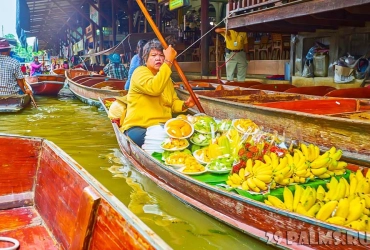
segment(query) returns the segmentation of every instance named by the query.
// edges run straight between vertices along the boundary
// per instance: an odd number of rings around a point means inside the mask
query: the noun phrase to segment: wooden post
[[[98,23],[100,24],[98,24],[100,28],[99,31],[99,52],[103,51],[104,49],[104,45],[103,47],[104,41],[103,31],[102,22],[102,18],[100,14],[100,12],[99,11],[98,18],[99,18]],[[100,64],[103,65],[106,63],[103,60],[103,55],[100,55]],[[103,1],[99,0],[98,0],[98,4],[99,8],[101,6],[101,2]]]
[[[129,34],[132,34],[133,32],[133,13],[134,15],[133,11],[132,0],[129,0],[127,1],[128,5],[128,13],[126,13],[128,16],[128,30]]]
[[[201,43],[201,75],[204,76],[208,76],[209,74],[209,34],[202,38]],[[208,12],[209,4],[209,0],[202,0],[201,3],[201,36],[203,36],[209,29],[209,10]]]
[[[113,41],[112,45],[115,46],[116,44],[116,31],[117,27],[116,22],[116,14],[114,0],[111,0],[111,3],[112,7],[111,5],[112,19],[112,35]]]

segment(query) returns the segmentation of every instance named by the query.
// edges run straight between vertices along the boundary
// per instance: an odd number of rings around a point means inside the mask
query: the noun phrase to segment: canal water
[[[159,188],[149,179],[139,172],[125,160],[119,149],[111,124],[103,111],[85,104],[70,96],[62,97],[36,97],[38,109],[30,106],[18,114],[0,114],[0,133],[16,134],[30,136],[43,137],[55,143],[72,157],[106,187],[145,223],[172,247],[177,249],[270,249],[271,247],[232,228],[227,226],[191,207],[184,204],[168,193]]]

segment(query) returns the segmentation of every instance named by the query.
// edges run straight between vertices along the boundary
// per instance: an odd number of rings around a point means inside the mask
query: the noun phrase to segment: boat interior
[[[109,200],[111,195],[98,184],[90,184],[96,182],[85,170],[52,144],[44,140],[35,138],[29,139],[0,135],[0,164],[2,168],[2,173],[0,177],[0,236],[13,238],[19,241],[21,249],[87,249],[89,245],[91,249],[148,249],[149,243],[134,227],[132,222],[128,222],[119,212],[123,204],[116,204],[114,209]],[[1,242],[0,247],[9,247],[11,243]]]
[[[62,68],[58,68],[60,69],[55,69],[52,71],[54,74],[61,75],[65,75],[65,72],[66,70]]]
[[[88,87],[100,89],[121,90],[123,90],[126,82],[127,81],[113,78],[107,78],[106,76],[96,75],[90,75],[84,74],[86,75],[78,75],[70,79],[75,83]]]
[[[55,82],[64,83],[65,79],[65,76],[59,75],[39,75],[37,76],[26,76],[25,79],[29,84],[31,84],[43,82]]]

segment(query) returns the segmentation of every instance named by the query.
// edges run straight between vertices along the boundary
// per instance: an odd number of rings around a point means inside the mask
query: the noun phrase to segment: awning
[[[152,39],[157,38],[156,37],[155,33],[131,33],[133,34],[128,34],[120,43],[111,48],[92,54],[87,54],[80,56],[84,58],[88,57],[104,55],[109,55],[113,53],[122,54],[128,53],[130,52],[134,52],[136,49],[138,41],[143,39],[148,41]]]

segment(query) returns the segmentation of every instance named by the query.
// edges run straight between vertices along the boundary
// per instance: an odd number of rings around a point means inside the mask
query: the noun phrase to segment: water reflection
[[[159,188],[156,184],[136,170],[120,153],[113,129],[104,112],[99,110],[95,107],[88,106],[70,97],[53,98],[35,97],[39,108],[29,107],[17,114],[0,114],[0,132],[14,134],[43,137],[55,143],[70,155],[92,175],[105,186],[132,211],[170,245],[175,249],[267,249],[271,247],[252,238],[217,221],[174,198],[171,194]]]

